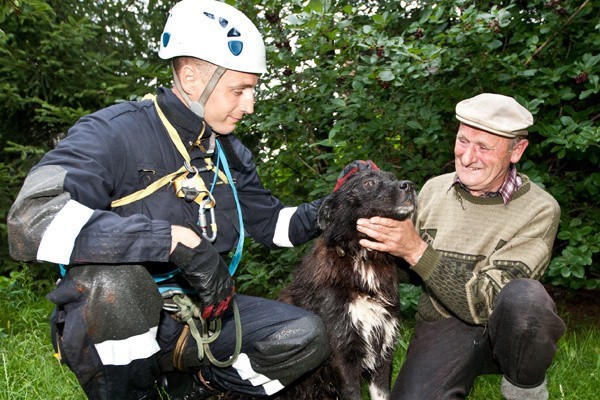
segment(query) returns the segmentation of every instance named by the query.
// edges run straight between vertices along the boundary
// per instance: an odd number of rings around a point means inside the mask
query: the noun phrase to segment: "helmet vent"
[[[219,24],[220,22],[221,27],[225,28],[228,24],[228,21],[225,19],[220,17],[219,20]]]
[[[162,36],[162,39],[163,47],[166,47],[168,44],[171,36],[169,32],[164,32]]]
[[[235,28],[231,28],[233,29],[230,29],[227,35],[227,37],[240,37],[241,35],[239,31]]]
[[[242,52],[243,48],[243,44],[241,41],[235,40],[233,40],[228,42],[229,49],[234,56],[238,56]]]

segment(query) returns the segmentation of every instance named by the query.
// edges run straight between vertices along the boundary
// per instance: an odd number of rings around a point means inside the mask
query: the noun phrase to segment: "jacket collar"
[[[169,121],[175,128],[179,134],[185,146],[190,150],[198,139],[198,135],[202,132],[203,124],[203,120],[191,111],[174,93],[171,89],[160,87],[157,93],[157,101],[161,109]],[[208,148],[209,145],[208,140],[212,132],[210,126],[206,125],[201,141],[204,148]]]

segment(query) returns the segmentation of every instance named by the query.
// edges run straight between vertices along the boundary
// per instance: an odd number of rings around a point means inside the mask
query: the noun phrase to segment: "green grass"
[[[86,399],[75,378],[68,368],[59,364],[58,360],[53,356],[54,352],[50,339],[49,317],[52,310],[52,304],[41,294],[48,290],[48,284],[43,287],[35,285],[26,277],[26,273],[13,273],[11,278],[0,277],[0,400],[39,399],[52,400]]]
[[[575,320],[565,311],[559,311],[567,325],[567,331],[559,342],[558,350],[547,374],[547,381],[550,400],[589,400],[598,398],[598,390],[600,386],[600,327],[597,323],[598,318],[587,318],[583,320]],[[467,400],[502,400],[500,389],[501,375],[487,375],[478,377]],[[409,321],[401,332],[402,337],[397,348],[393,371],[393,378],[397,375],[406,353],[406,349],[412,333],[412,325]]]
[[[10,278],[0,277],[0,400],[61,399],[59,400],[86,399],[74,376],[66,366],[60,365],[53,355],[54,352],[50,341],[48,319],[53,305],[42,296],[51,288],[34,286],[22,273],[17,273]],[[559,343],[559,348],[548,374],[548,383],[551,399],[565,400],[592,399],[597,398],[597,392],[600,387],[600,329],[597,325],[597,319],[575,320],[565,312],[560,312],[568,325],[567,333]],[[499,385],[501,376],[483,376],[478,379],[468,400],[501,400]],[[412,333],[411,323],[407,322],[402,330],[393,371],[395,377],[404,358],[406,347]]]

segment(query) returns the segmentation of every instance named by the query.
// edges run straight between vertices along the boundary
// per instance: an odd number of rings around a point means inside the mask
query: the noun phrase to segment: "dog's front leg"
[[[332,365],[336,375],[338,383],[337,388],[339,392],[339,398],[343,400],[361,400],[362,398],[361,379],[360,368],[357,368],[356,363],[349,362],[342,359],[342,357],[336,357],[334,356],[332,360]]]
[[[391,367],[392,361],[390,356],[386,355],[385,357],[377,367],[375,371],[369,376],[369,392],[371,400],[389,400],[390,396],[391,374]]]

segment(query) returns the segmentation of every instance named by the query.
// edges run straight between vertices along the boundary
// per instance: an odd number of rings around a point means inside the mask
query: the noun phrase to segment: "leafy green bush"
[[[302,256],[307,248],[307,245],[296,248],[283,250],[272,252],[251,240],[246,240],[242,262],[235,276],[237,290],[241,292],[271,298],[276,298],[281,288],[290,281],[291,277],[290,271],[299,264]]]
[[[259,172],[270,189],[289,205],[329,194],[342,166],[355,159],[373,159],[379,166],[421,186],[429,177],[453,170],[452,149],[457,123],[454,117],[455,103],[486,90],[511,95],[532,111],[536,121],[530,132],[530,143],[519,169],[555,196],[562,208],[561,226],[546,279],[555,284],[573,288],[598,286],[600,213],[597,204],[600,187],[600,137],[598,108],[600,84],[600,33],[598,26],[600,3],[587,0],[575,2],[537,0],[483,1],[447,0],[424,2],[325,0],[300,1],[246,0],[235,4],[253,18],[263,33],[267,47],[269,73],[262,76],[254,115],[244,120],[236,133],[256,153]],[[169,66],[155,56],[156,45],[170,1],[158,0],[147,2],[96,2],[25,0],[0,5],[0,113],[5,129],[0,132],[0,145],[4,147],[8,140],[19,143],[47,146],[63,134],[78,116],[123,99],[134,99],[169,81]],[[299,254],[285,251],[269,254],[252,246],[245,254],[246,271],[242,281],[262,292],[269,292],[296,263]],[[20,176],[13,174],[13,156],[2,153],[0,183]],[[16,187],[0,185],[4,189],[0,212],[4,212],[16,194]]]
[[[399,286],[400,306],[400,310],[403,316],[408,318],[412,318],[416,313],[420,297],[422,293],[422,290],[420,286],[415,285],[407,283],[400,283]]]
[[[429,177],[453,170],[452,146],[458,124],[454,117],[454,105],[462,99],[487,91],[511,95],[532,111],[536,122],[530,130],[530,144],[518,168],[555,196],[562,209],[560,230],[554,250],[554,259],[544,278],[553,283],[569,287],[598,287],[598,234],[600,223],[597,200],[600,189],[600,135],[598,115],[600,57],[591,50],[600,46],[600,35],[597,24],[600,5],[587,1],[577,3],[537,1],[482,2],[448,1],[414,3],[405,8],[398,2],[311,1],[305,4],[295,2],[279,7],[270,2],[260,2],[267,17],[261,26],[269,38],[270,74],[264,79],[256,114],[243,125],[239,132],[245,142],[255,146],[263,161],[258,168],[273,192],[292,203],[325,195],[331,190],[335,177],[345,164],[355,159],[372,159],[381,167],[414,181],[419,188]]]
[[[552,284],[564,286],[573,289],[578,289],[584,286],[591,289],[600,289],[600,279],[596,279],[600,273],[600,263],[594,261],[594,255],[597,255],[600,250],[600,232],[597,227],[587,226],[579,218],[575,218],[570,221],[569,226],[563,226],[557,238],[569,244],[562,250],[561,254],[552,260],[547,273]]]

